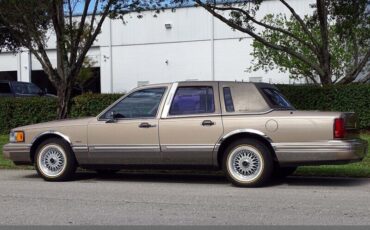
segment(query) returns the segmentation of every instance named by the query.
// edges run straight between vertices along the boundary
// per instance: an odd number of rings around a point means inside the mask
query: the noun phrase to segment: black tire
[[[98,169],[96,170],[95,170],[98,175],[101,176],[110,176],[114,175],[121,170],[107,169]]]
[[[259,187],[265,185],[271,178],[273,171],[273,159],[272,154],[269,149],[265,144],[260,141],[255,139],[243,138],[244,139],[239,139],[230,144],[225,150],[223,157],[223,169],[229,181],[234,185],[240,187]],[[242,179],[242,174],[236,171],[233,167],[233,159],[236,159],[235,154],[241,152],[237,149],[243,149],[246,148],[248,154],[248,151],[255,152],[252,154],[255,154],[259,160],[260,167],[256,170],[256,175],[250,179]],[[250,164],[247,162],[248,166]],[[246,161],[246,159],[242,164]]]
[[[65,181],[73,179],[73,177],[77,167],[77,162],[74,154],[72,149],[68,143],[62,139],[58,138],[50,138],[41,143],[36,150],[35,159],[35,167],[38,173],[44,180],[49,181]],[[46,162],[46,160],[43,161],[42,158],[46,153],[48,148],[56,148],[59,152],[64,151],[61,153],[63,156],[63,163],[60,163],[63,165],[59,173],[54,175],[48,174],[46,168],[42,162]]]
[[[274,177],[279,179],[283,179],[291,175],[296,171],[297,167],[291,166],[293,167],[281,167],[277,166],[275,169],[274,173]]]

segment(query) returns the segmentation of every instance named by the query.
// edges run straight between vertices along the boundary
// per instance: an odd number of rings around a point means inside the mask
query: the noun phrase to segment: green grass
[[[362,162],[343,165],[331,165],[315,166],[311,166],[299,167],[295,174],[295,175],[310,176],[321,176],[344,177],[370,177],[370,156],[369,151],[368,153]],[[370,144],[370,133],[361,134],[361,138],[367,140]]]
[[[0,168],[4,168],[8,169],[15,168],[15,166],[11,161],[4,159],[2,152],[2,149],[3,145],[7,143],[9,139],[9,136],[7,135],[0,135],[0,154],[1,152],[0,157]]]
[[[295,175],[306,176],[318,176],[353,177],[370,177],[370,155],[368,154],[362,162],[343,165],[331,165],[315,166],[311,166],[299,167],[295,174]],[[15,166],[11,161],[4,159],[2,153],[0,155],[0,168],[5,169],[14,169],[19,167]],[[0,151],[2,151],[2,146],[8,142],[8,135],[0,135]],[[362,134],[361,138],[366,139],[370,144],[370,133]],[[24,169],[25,167],[21,167]],[[27,168],[31,167],[26,167]]]

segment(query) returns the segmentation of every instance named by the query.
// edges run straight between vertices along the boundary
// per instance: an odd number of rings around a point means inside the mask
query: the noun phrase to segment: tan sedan
[[[176,82],[178,83],[150,85],[137,88],[115,102],[96,117],[50,122],[15,128],[10,132],[10,143],[4,146],[4,155],[16,164],[34,164],[40,176],[49,181],[57,181],[71,179],[77,167],[99,170],[99,172],[112,172],[128,166],[159,166],[194,167],[223,169],[229,180],[235,185],[248,187],[264,185],[273,175],[289,175],[300,165],[334,164],[361,161],[367,152],[367,142],[358,138],[356,126],[356,118],[353,113],[305,111],[297,111],[273,85],[261,83],[221,82]]]

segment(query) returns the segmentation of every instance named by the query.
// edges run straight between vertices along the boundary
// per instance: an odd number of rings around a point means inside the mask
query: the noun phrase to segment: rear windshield
[[[294,109],[294,108],[290,103],[278,90],[271,88],[262,88],[262,90],[264,94],[267,98],[271,104],[274,108],[289,109]]]
[[[17,82],[13,82],[12,85],[13,89],[16,94],[28,94],[32,95],[37,94],[40,92],[40,89],[35,85],[31,83],[25,83]]]

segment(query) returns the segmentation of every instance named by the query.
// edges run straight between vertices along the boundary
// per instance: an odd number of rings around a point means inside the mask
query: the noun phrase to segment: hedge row
[[[309,85],[279,85],[277,86],[296,108],[302,110],[312,110],[333,111],[352,112],[356,112],[359,120],[359,127],[362,129],[370,129],[370,84],[361,85],[353,84],[351,85],[338,85],[325,87],[321,87]]]
[[[282,92],[292,103],[297,109],[306,110],[346,111],[352,111],[356,112],[359,118],[359,126],[363,129],[370,129],[370,84],[366,85],[350,85],[340,86],[320,87],[309,85],[279,85],[277,86]],[[36,97],[32,98],[0,98],[0,133],[8,133],[11,128],[24,125],[48,121],[56,119],[57,103],[55,99],[51,98],[45,98]],[[116,94],[86,94],[74,98],[70,114],[70,117],[78,117],[95,116],[105,108],[120,97],[122,95]]]
[[[39,97],[25,98],[0,98],[0,134],[5,134],[9,133],[10,129],[16,127],[31,124],[53,120],[57,119],[57,100],[54,98]],[[95,116],[105,108],[123,95],[117,94],[86,94],[74,98],[72,102],[72,107],[69,116],[74,118],[79,117]]]

